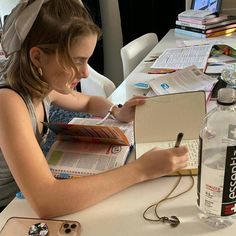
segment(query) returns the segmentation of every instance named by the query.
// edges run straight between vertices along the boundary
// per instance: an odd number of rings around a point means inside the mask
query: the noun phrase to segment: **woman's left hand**
[[[116,119],[122,122],[130,122],[134,120],[135,112],[135,107],[139,105],[143,105],[145,102],[146,97],[142,96],[135,96],[129,100],[120,108],[114,109],[114,111],[112,113]]]

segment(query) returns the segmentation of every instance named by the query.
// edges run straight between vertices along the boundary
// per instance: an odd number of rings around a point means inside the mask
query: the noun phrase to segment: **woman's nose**
[[[81,67],[79,71],[79,74],[81,78],[87,78],[89,75],[88,66],[86,65],[82,67]]]

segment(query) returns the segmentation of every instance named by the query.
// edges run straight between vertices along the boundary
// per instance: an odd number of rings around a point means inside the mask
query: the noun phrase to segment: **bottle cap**
[[[223,105],[230,105],[235,103],[236,102],[235,97],[236,99],[236,94],[234,89],[232,88],[222,88],[218,91],[218,95],[217,102]]]

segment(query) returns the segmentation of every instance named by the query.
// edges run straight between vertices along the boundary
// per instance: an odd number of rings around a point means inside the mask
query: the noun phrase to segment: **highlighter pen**
[[[177,148],[179,147],[182,140],[184,134],[181,132],[179,133],[178,133],[175,145],[174,147]]]

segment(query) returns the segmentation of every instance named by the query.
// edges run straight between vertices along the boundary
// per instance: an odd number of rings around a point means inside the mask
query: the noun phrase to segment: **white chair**
[[[158,42],[158,38],[156,34],[154,33],[148,33],[132,41],[123,47],[121,49],[121,58],[123,66],[123,74],[124,80],[130,73],[130,72],[134,70],[134,69],[144,58],[154,47]]]
[[[109,79],[96,71],[90,66],[88,66],[89,68],[89,77],[80,81],[81,83],[81,89],[82,93],[89,95],[93,95],[105,97],[108,97],[116,88],[115,84]]]

